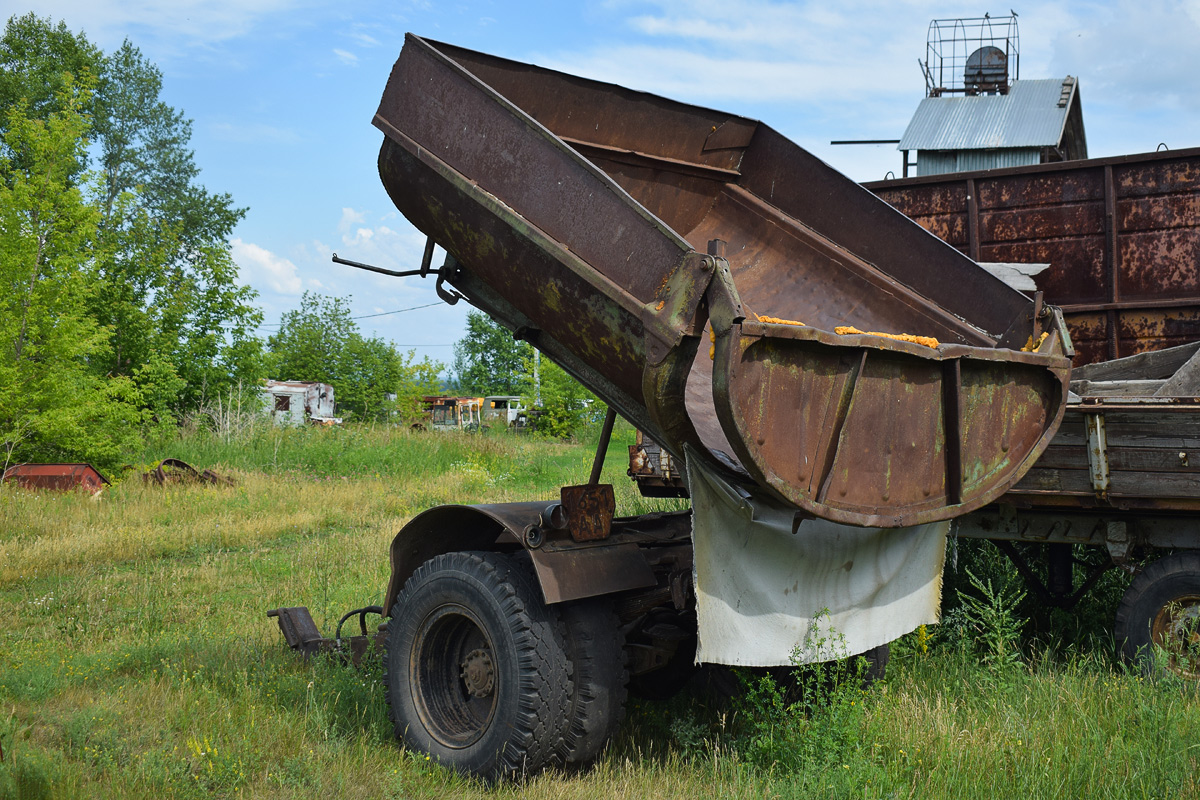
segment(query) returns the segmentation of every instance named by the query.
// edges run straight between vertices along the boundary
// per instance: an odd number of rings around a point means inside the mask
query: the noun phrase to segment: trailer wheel
[[[545,605],[529,571],[507,555],[483,552],[456,552],[435,557],[414,571],[393,605],[384,662],[386,691],[396,735],[408,746],[461,773],[492,779],[535,772],[555,762],[560,752],[571,695],[570,669],[557,612]]]
[[[890,644],[882,644],[857,656],[866,660],[866,664],[862,674],[863,689],[868,688],[877,681],[884,679],[888,663],[890,659]]]
[[[1194,680],[1200,678],[1200,552],[1181,552],[1162,557],[1145,568],[1131,583],[1120,603],[1116,617],[1115,634],[1122,656],[1127,662],[1139,665],[1144,673],[1153,674],[1164,669],[1185,678]]]
[[[559,606],[566,631],[568,653],[574,669],[571,707],[560,756],[567,766],[582,766],[594,761],[623,719],[628,680],[623,639],[611,601],[606,598],[594,598]]]

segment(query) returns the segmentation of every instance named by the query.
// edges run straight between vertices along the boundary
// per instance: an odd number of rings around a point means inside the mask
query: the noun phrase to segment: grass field
[[[1099,633],[1116,587],[1083,610],[1083,622],[1047,614],[1027,625],[1020,657],[984,661],[965,625],[948,623],[895,644],[887,679],[868,689],[813,680],[804,703],[789,705],[772,685],[754,683],[750,695],[727,704],[688,691],[666,704],[632,700],[624,728],[596,767],[580,774],[549,773],[520,784],[487,787],[461,779],[400,748],[391,734],[377,666],[358,671],[331,660],[296,658],[264,611],[277,606],[308,605],[325,632],[345,610],[379,601],[386,578],[386,547],[397,529],[415,513],[437,503],[552,498],[558,485],[586,481],[592,448],[503,435],[414,434],[387,428],[256,432],[237,437],[189,434],[166,453],[235,477],[236,487],[149,487],[128,479],[99,495],[35,493],[0,486],[0,797],[370,797],[516,796],[538,798],[655,797],[1200,797],[1200,700],[1195,687],[1172,680],[1149,681],[1119,669]],[[615,436],[605,477],[617,487],[619,514],[651,510],[623,475],[630,430]],[[994,608],[1017,626],[1023,621],[1011,594]]]

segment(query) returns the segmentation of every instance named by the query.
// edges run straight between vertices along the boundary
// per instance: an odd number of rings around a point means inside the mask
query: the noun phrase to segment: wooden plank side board
[[[1081,396],[1088,397],[1131,397],[1162,396],[1166,381],[1159,379],[1150,380],[1138,379],[1134,380],[1126,379],[1122,380],[1072,380],[1070,384],[1070,390]]]
[[[1184,449],[1172,448],[1130,447],[1115,446],[1110,442],[1108,452],[1110,469],[1114,474],[1118,471],[1132,472],[1171,473],[1183,475],[1194,475],[1196,480],[1200,483],[1200,450],[1194,449],[1190,451]]]
[[[1147,398],[1124,398],[1070,407],[1057,435],[1034,467],[1008,494],[1014,501],[1024,505],[1068,507],[1138,507],[1191,510],[1200,499],[1200,406]],[[1091,416],[1103,417],[1106,445],[1104,453],[1109,477],[1107,492],[1096,493],[1090,467],[1090,445],[1084,420]]]
[[[1196,352],[1166,381],[1164,385],[1155,392],[1155,396],[1194,396],[1200,393],[1200,351]]]
[[[1024,491],[1051,492],[1059,494],[1073,494],[1085,496],[1094,496],[1089,470],[1085,461],[1082,469],[1063,469],[1045,468],[1035,465],[1011,491],[1016,494]]]
[[[1181,414],[1154,414],[1150,412],[1109,412],[1104,415],[1109,449],[1125,447],[1159,448],[1180,451],[1195,451],[1200,449],[1200,414],[1189,415]]]
[[[1126,497],[1133,497],[1160,500],[1167,504],[1176,499],[1200,498],[1200,480],[1193,474],[1141,471],[1112,471],[1110,478],[1110,489],[1108,495],[1111,501]]]
[[[1200,351],[1200,342],[1193,342],[1183,345],[1113,360],[1084,365],[1076,368],[1072,372],[1072,381],[1083,380],[1131,380],[1168,379],[1193,356]]]

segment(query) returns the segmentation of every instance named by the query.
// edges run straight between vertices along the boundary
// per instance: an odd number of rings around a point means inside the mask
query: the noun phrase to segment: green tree
[[[261,319],[252,288],[236,286],[236,270],[229,253],[228,238],[246,210],[235,207],[229,194],[212,194],[199,183],[199,171],[190,148],[191,122],[161,99],[162,73],[128,41],[108,55],[65,26],[28,14],[8,20],[0,45],[0,110],[23,104],[32,118],[43,118],[62,106],[53,88],[77,75],[95,83],[95,94],[82,99],[79,110],[87,121],[84,132],[94,143],[99,179],[94,189],[100,213],[93,250],[96,287],[86,298],[93,319],[112,330],[111,348],[91,362],[99,373],[130,377],[150,392],[165,397],[164,386],[171,386],[172,408],[196,406],[205,394],[220,393],[239,382],[252,383],[262,376],[261,344],[253,334]],[[88,163],[88,149],[79,151],[68,179],[76,184]],[[151,386],[150,376],[168,380]]]
[[[86,200],[77,183],[77,166],[86,147],[88,93],[67,76],[46,119],[31,118],[28,104],[20,101],[7,108],[0,161],[0,340],[0,439],[3,461],[88,459],[103,469],[112,469],[136,444],[145,416],[136,383],[130,378],[105,378],[92,365],[108,356],[110,333],[85,311],[96,287],[93,247],[100,215]]]
[[[520,393],[521,380],[525,360],[532,357],[532,347],[527,342],[515,340],[511,333],[481,312],[469,311],[467,318],[466,334],[454,345],[454,384],[457,391],[467,395],[483,396],[492,395],[516,395]]]
[[[84,129],[88,131],[94,110],[95,96],[91,91],[80,96],[75,90],[76,85],[93,88],[99,74],[103,53],[82,34],[73,34],[61,20],[56,26],[30,13],[8,19],[4,35],[0,39],[0,120],[7,120],[11,111],[19,104],[23,106],[23,118],[47,120],[53,112],[62,113],[70,108],[85,117]],[[74,164],[61,166],[71,183],[86,168],[87,152],[81,151],[74,154]]]
[[[535,385],[534,362],[532,356],[524,362],[519,384],[523,402],[527,407],[535,409],[535,429],[538,434],[552,438],[569,439],[584,426],[594,421],[601,405],[596,396],[548,358],[540,358],[537,367],[537,377]],[[541,404],[535,407],[535,400],[540,393]]]
[[[363,338],[351,316],[347,299],[305,292],[299,308],[283,315],[279,331],[268,338],[268,368],[270,376],[279,380],[317,381],[333,385],[335,402],[341,414],[362,419],[387,420],[397,414],[403,419],[409,419],[419,411],[420,397],[437,392],[442,365],[425,358],[417,362],[415,352],[401,353],[391,344],[377,337]]]

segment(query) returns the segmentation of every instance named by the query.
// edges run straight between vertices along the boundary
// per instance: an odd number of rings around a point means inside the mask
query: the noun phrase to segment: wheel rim
[[[1183,677],[1191,679],[1200,678],[1200,595],[1186,595],[1175,599],[1162,607],[1151,622],[1151,636],[1153,643],[1166,654],[1168,669]]]
[[[409,669],[410,684],[417,713],[429,734],[445,747],[456,749],[468,747],[480,739],[488,729],[495,714],[499,693],[493,645],[483,626],[470,610],[458,604],[446,604],[436,609],[425,618],[416,633]]]

